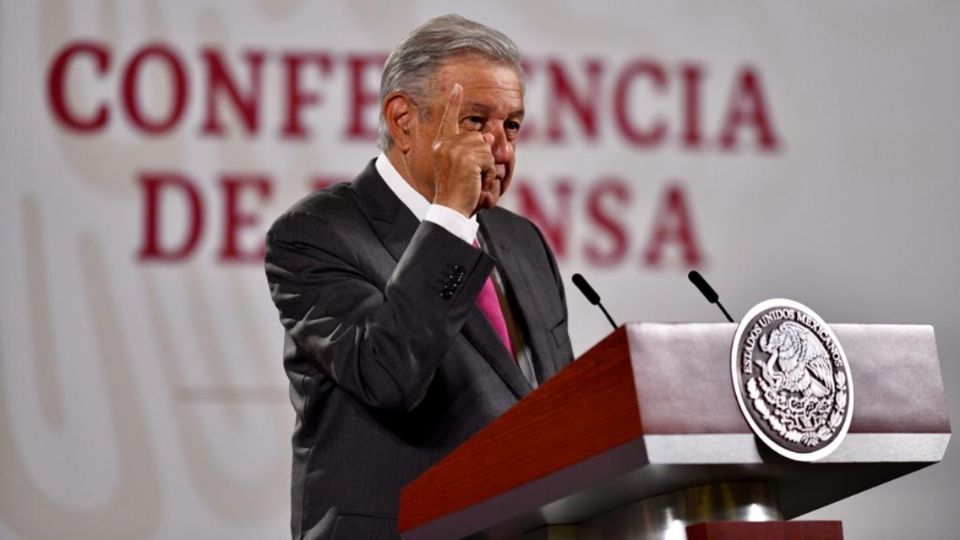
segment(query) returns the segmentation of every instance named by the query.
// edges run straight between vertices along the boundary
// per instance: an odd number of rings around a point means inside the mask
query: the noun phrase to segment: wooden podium
[[[629,324],[618,329],[557,375],[404,488],[401,495],[398,531],[405,540],[476,538],[510,538],[566,540],[674,538],[705,539],[763,538],[821,540],[842,538],[839,522],[786,521],[941,460],[951,435],[933,328],[919,325],[831,325],[850,363],[855,395],[852,425],[841,447],[814,464],[792,461],[769,450],[752,433],[737,404],[730,375],[730,348],[736,325],[724,324]]]

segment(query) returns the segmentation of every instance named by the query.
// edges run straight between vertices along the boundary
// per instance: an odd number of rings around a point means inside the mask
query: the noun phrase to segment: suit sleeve
[[[421,222],[383,290],[369,278],[370,255],[358,253],[360,243],[351,240],[347,232],[330,225],[320,216],[304,212],[281,216],[266,237],[266,272],[271,294],[283,324],[297,348],[297,355],[304,356],[319,370],[365,405],[381,409],[412,410],[422,400],[444,355],[461,328],[494,263],[492,259],[434,223]]]

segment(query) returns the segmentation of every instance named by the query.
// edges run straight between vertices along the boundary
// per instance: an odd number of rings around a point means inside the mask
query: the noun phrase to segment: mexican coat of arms
[[[773,450],[791,459],[809,461],[821,459],[832,452],[842,443],[851,422],[853,410],[853,386],[846,356],[832,330],[816,313],[800,303],[784,299],[771,299],[754,306],[741,321],[734,338],[731,359],[734,387],[741,410],[756,435]]]

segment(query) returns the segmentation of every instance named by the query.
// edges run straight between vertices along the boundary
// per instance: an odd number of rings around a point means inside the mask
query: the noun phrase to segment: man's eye
[[[520,123],[516,121],[508,121],[506,122],[505,123],[505,127],[507,131],[516,132],[518,132],[520,128]]]
[[[476,129],[481,129],[485,122],[485,118],[478,116],[469,116],[464,118],[463,122],[467,128]]]

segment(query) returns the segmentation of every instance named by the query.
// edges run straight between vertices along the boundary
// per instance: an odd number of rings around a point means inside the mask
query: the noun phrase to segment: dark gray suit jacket
[[[531,387],[474,301],[494,265],[503,278],[510,303],[531,349],[538,381],[545,381],[572,360],[563,288],[555,261],[541,234],[529,221],[500,208],[482,211],[478,217],[489,255],[470,246],[438,225],[419,221],[388,188],[371,162],[355,181],[309,195],[276,220],[267,235],[266,270],[270,290],[285,330],[284,362],[297,419],[293,437],[292,528],[293,539],[366,539],[395,538],[399,489],[531,391]]]

